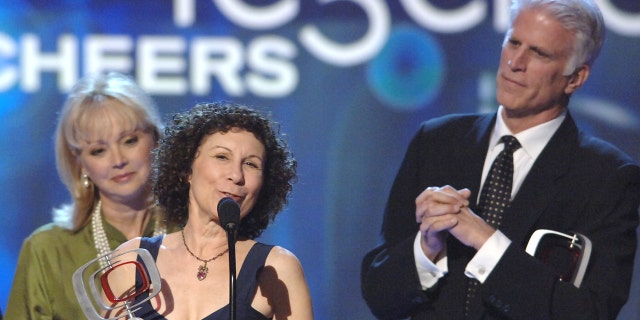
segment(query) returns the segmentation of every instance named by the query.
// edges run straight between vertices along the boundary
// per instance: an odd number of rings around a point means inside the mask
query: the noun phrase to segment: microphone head
[[[219,202],[217,207],[218,215],[221,224],[223,228],[228,231],[236,228],[239,223],[240,217],[240,208],[237,202],[230,197],[223,197]]]

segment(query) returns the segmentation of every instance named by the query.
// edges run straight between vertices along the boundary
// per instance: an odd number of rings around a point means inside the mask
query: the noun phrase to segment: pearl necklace
[[[98,200],[91,219],[92,228],[94,244],[97,252],[97,257],[104,257],[111,251],[106,233],[103,226],[101,212],[102,201]],[[156,236],[166,234],[166,226],[160,222],[160,215],[156,215],[153,236]],[[104,259],[99,259],[99,262],[101,269],[105,269],[108,265],[108,258]]]

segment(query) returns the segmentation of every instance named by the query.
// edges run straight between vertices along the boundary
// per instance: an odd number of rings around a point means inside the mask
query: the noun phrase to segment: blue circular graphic
[[[416,110],[432,102],[437,96],[444,82],[445,68],[443,51],[438,42],[426,32],[417,28],[409,26],[399,26],[392,30],[387,43],[376,57],[370,61],[367,71],[367,81],[374,95],[387,106],[398,111],[411,111]]]

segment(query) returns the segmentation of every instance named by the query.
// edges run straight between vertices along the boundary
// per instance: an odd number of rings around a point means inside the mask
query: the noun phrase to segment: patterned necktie
[[[478,207],[479,214],[488,224],[497,229],[501,223],[503,212],[510,205],[513,174],[513,153],[522,146],[514,136],[502,136],[501,141],[504,145],[504,150],[499,153],[492,165],[481,192]],[[470,303],[473,299],[479,282],[474,279],[469,279],[465,307],[465,316],[468,315],[470,308]]]

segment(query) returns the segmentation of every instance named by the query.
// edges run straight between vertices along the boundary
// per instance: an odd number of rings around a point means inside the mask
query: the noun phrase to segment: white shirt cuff
[[[478,280],[481,284],[485,281],[506,251],[511,242],[512,241],[497,229],[492,236],[488,239],[467,265],[465,271],[465,276]]]
[[[448,272],[447,259],[448,258],[444,257],[434,264],[431,260],[428,259],[422,250],[421,245],[421,234],[419,231],[413,244],[414,252],[414,258],[419,279],[423,290],[430,288],[436,284],[438,280]]]

